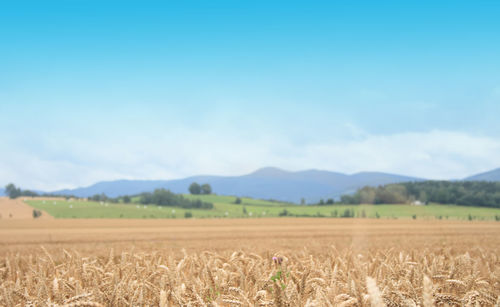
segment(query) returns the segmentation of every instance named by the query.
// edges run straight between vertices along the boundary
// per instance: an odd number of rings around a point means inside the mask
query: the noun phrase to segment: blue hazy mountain
[[[469,181],[500,181],[500,168],[498,168],[487,172],[481,173],[468,177],[462,180]]]
[[[127,180],[105,181],[86,187],[68,190],[55,191],[52,193],[72,195],[80,197],[86,197],[102,193],[112,197],[123,195],[130,195],[152,191],[158,188],[164,188],[176,193],[187,193],[189,185],[194,182],[211,184],[214,193],[222,195],[233,195],[293,202],[298,203],[303,198],[308,202],[315,202],[322,198],[336,198],[343,194],[353,192],[357,189],[367,185],[374,186],[392,183],[422,180],[418,178],[377,172],[363,172],[350,175],[334,172],[318,170],[309,170],[293,172],[271,167],[266,167],[249,174],[241,176],[197,176],[174,180]]]
[[[4,188],[0,188],[0,196],[5,196],[5,193]]]

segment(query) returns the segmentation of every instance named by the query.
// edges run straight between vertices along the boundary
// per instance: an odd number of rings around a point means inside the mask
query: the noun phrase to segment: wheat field
[[[451,222],[377,221],[321,219],[267,219],[263,220],[209,220],[165,222],[156,220],[152,225],[137,221],[122,222],[100,221],[61,221],[13,222],[0,224],[0,306],[498,306],[500,294],[500,224],[491,222]],[[100,233],[100,241],[95,238],[94,233]]]

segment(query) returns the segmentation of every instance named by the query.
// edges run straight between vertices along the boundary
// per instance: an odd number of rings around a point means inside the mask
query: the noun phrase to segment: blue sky
[[[384,171],[431,178],[458,178],[500,166],[500,9],[499,1],[125,1],[73,1],[13,1],[0,3],[0,139],[0,186],[12,181],[25,187],[49,190],[90,184],[97,181],[122,178],[167,179],[199,174],[239,175],[270,165],[295,170],[314,168],[351,173],[359,171]]]

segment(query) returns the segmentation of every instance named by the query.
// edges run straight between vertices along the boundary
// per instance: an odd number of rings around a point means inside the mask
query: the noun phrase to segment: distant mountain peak
[[[275,167],[263,167],[247,175],[250,176],[257,176],[270,177],[274,177],[286,175],[290,174],[291,172]]]

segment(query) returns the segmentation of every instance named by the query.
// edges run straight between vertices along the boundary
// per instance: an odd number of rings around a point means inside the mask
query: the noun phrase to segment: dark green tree
[[[201,192],[201,187],[198,183],[194,182],[189,186],[189,192],[194,195],[199,195]]]
[[[21,189],[16,187],[12,182],[5,187],[5,192],[9,197],[9,198],[13,199],[18,197],[21,196]]]
[[[210,185],[208,184],[204,184],[202,185],[201,186],[201,194],[205,194],[207,195],[212,193],[212,189]]]

